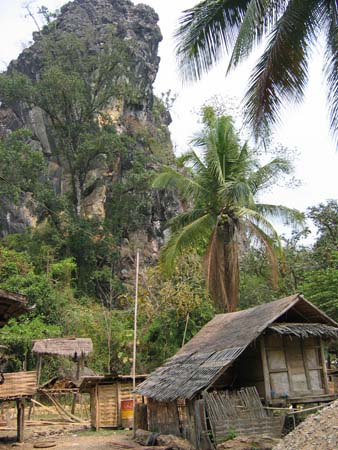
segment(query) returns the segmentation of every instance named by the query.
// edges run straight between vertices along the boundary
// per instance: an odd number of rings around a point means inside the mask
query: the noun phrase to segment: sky
[[[280,125],[275,129],[275,142],[297,151],[295,176],[301,181],[301,186],[296,188],[277,187],[264,195],[263,201],[278,204],[282,204],[305,211],[307,207],[316,205],[329,199],[337,199],[338,195],[337,173],[338,165],[338,153],[329,132],[325,84],[323,80],[321,47],[319,43],[313,54],[309,80],[305,95],[305,101],[300,105],[286,105]],[[161,60],[159,71],[154,86],[155,93],[159,95],[170,90],[177,96],[171,111],[173,121],[170,127],[171,134],[177,155],[188,149],[190,139],[200,126],[198,114],[200,107],[213,97],[218,96],[227,104],[229,100],[239,108],[247,83],[248,78],[258,52],[227,77],[225,75],[228,60],[227,56],[208,74],[196,83],[183,84],[178,72],[174,52],[173,34],[181,11],[196,4],[198,0],[143,0],[142,2],[135,0],[134,3],[144,3],[153,7],[159,15],[159,23],[163,36],[159,49]],[[0,0],[0,70],[4,70],[10,60],[16,58],[31,39],[31,34],[36,28],[34,23],[24,8],[25,0]],[[43,4],[52,11],[67,2],[61,0],[37,0],[31,5],[32,10]]]

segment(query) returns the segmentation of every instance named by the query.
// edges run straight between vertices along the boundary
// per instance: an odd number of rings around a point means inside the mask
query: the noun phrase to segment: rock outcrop
[[[82,212],[85,217],[103,220],[106,215],[108,203],[112,201],[116,179],[121,180],[128,171],[133,169],[135,151],[143,152],[146,160],[148,155],[152,157],[146,163],[145,170],[152,170],[162,164],[171,162],[173,155],[168,128],[171,116],[159,104],[153,93],[153,84],[159,67],[158,45],[162,38],[158,24],[158,16],[152,8],[143,4],[135,5],[130,0],[75,0],[63,6],[60,15],[40,32],[33,33],[34,43],[20,54],[17,60],[11,62],[8,72],[16,71],[26,75],[32,80],[38,80],[44,63],[44,40],[49,37],[56,41],[66,33],[72,33],[85,42],[90,52],[99,52],[101,47],[113,37],[124,42],[133,41],[131,68],[138,91],[137,99],[129,100],[127,95],[124,99],[111,99],[105,108],[105,112],[112,120],[118,133],[127,135],[133,138],[133,142],[127,150],[128,155],[124,161],[116,161],[115,165],[109,167],[103,158],[94,160],[88,173],[82,201]],[[62,160],[57,157],[57,144],[50,130],[51,125],[45,112],[38,107],[31,107],[19,101],[10,108],[3,104],[0,108],[0,139],[15,129],[23,127],[29,128],[33,131],[32,145],[41,150],[48,162],[48,172],[54,191],[61,195],[69,189],[69,174]],[[139,231],[149,243],[150,253],[156,254],[159,246],[163,239],[162,225],[178,207],[177,203],[170,197],[149,191],[143,194],[148,198],[146,212],[147,224],[142,223]],[[7,202],[0,215],[0,235],[21,231],[27,226],[33,226],[40,220],[23,204],[20,208]]]

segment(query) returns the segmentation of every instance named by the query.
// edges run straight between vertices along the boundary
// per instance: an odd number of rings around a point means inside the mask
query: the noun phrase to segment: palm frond
[[[179,65],[185,78],[190,79],[199,79],[219,58],[223,54],[225,50],[229,50],[236,37],[240,25],[245,15],[250,0],[203,0],[195,6],[183,12],[179,22],[179,26],[175,34],[178,43],[176,49]]]
[[[280,254],[282,254],[282,247],[280,239],[278,234],[275,228],[270,222],[263,214],[258,211],[251,209],[242,207],[240,214],[243,219],[240,221],[250,227],[255,227],[260,230],[264,235],[268,236],[271,243],[274,243],[275,251]]]
[[[292,171],[293,167],[291,162],[285,159],[281,158],[275,158],[270,162],[260,167],[254,172],[250,175],[249,179],[249,183],[251,187],[253,193],[255,194],[259,191],[268,187],[277,179],[280,174],[288,174]]]
[[[187,176],[169,167],[165,167],[161,173],[157,175],[153,181],[152,186],[155,189],[167,189],[169,188],[176,189],[185,196],[193,196],[197,199],[205,188],[192,178]]]
[[[250,227],[252,232],[256,238],[264,247],[271,269],[271,279],[273,287],[276,288],[278,283],[278,256],[281,257],[283,256],[283,253],[281,245],[276,248],[276,241],[275,241],[259,227],[253,223],[250,223]]]
[[[208,241],[215,225],[215,220],[213,216],[209,214],[205,214],[175,233],[171,235],[168,242],[162,250],[160,260],[161,267],[164,273],[171,274],[175,266],[175,260],[187,247],[197,245],[203,239]]]
[[[290,225],[296,228],[303,228],[305,224],[305,217],[304,213],[303,213],[298,210],[286,207],[281,205],[261,204],[256,204],[256,209],[261,215],[282,221],[286,225]]]
[[[277,21],[265,50],[254,70],[250,78],[249,87],[245,97],[246,110],[245,121],[251,126],[257,138],[264,127],[274,123],[278,122],[280,107],[282,100],[292,98],[296,101],[302,99],[307,78],[307,59],[308,45],[314,40],[315,32],[321,24],[318,23],[317,8],[318,0],[290,0],[282,17]]]
[[[180,160],[183,164],[187,163],[191,164],[193,169],[194,169],[199,173],[203,172],[204,171],[208,169],[203,161],[197,154],[194,150],[190,150],[192,151],[187,152],[180,156]]]
[[[285,10],[286,2],[277,2],[273,0],[251,0],[248,6],[236,39],[228,68],[228,72],[238,64],[243,58],[247,57],[255,45],[258,45],[264,35],[270,32],[273,24],[275,23],[277,19]]]
[[[205,209],[195,209],[197,208],[193,209],[193,210],[181,213],[176,216],[175,216],[169,220],[166,224],[166,228],[170,228],[171,232],[173,232],[174,233],[183,228],[187,225],[193,222],[199,218],[206,214],[206,213]]]
[[[326,61],[326,67],[325,72],[328,85],[328,94],[330,118],[330,127],[337,143],[338,141],[338,56],[338,5],[336,0],[330,0],[326,2],[327,14],[327,25],[328,33],[327,31]]]

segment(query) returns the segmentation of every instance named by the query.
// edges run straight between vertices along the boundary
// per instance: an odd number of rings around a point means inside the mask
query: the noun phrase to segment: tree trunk
[[[238,244],[235,232],[232,236],[228,232],[228,230],[225,230],[224,251],[224,280],[225,288],[227,296],[227,312],[233,312],[238,309],[239,297],[239,267]]]
[[[221,225],[216,228],[210,240],[208,249],[206,255],[207,277],[207,283],[209,292],[218,313],[231,312],[236,311],[238,307],[239,293],[239,272],[238,245],[235,227],[227,223]]]
[[[75,174],[74,177],[74,187],[75,193],[74,191],[75,197],[75,209],[77,217],[81,217],[81,205],[82,195],[81,191],[80,180],[78,174]]]

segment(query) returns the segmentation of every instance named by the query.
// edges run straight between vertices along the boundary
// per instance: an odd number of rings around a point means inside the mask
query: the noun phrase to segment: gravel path
[[[333,403],[319,412],[310,416],[293,431],[286,436],[273,450],[338,450],[338,400]]]

